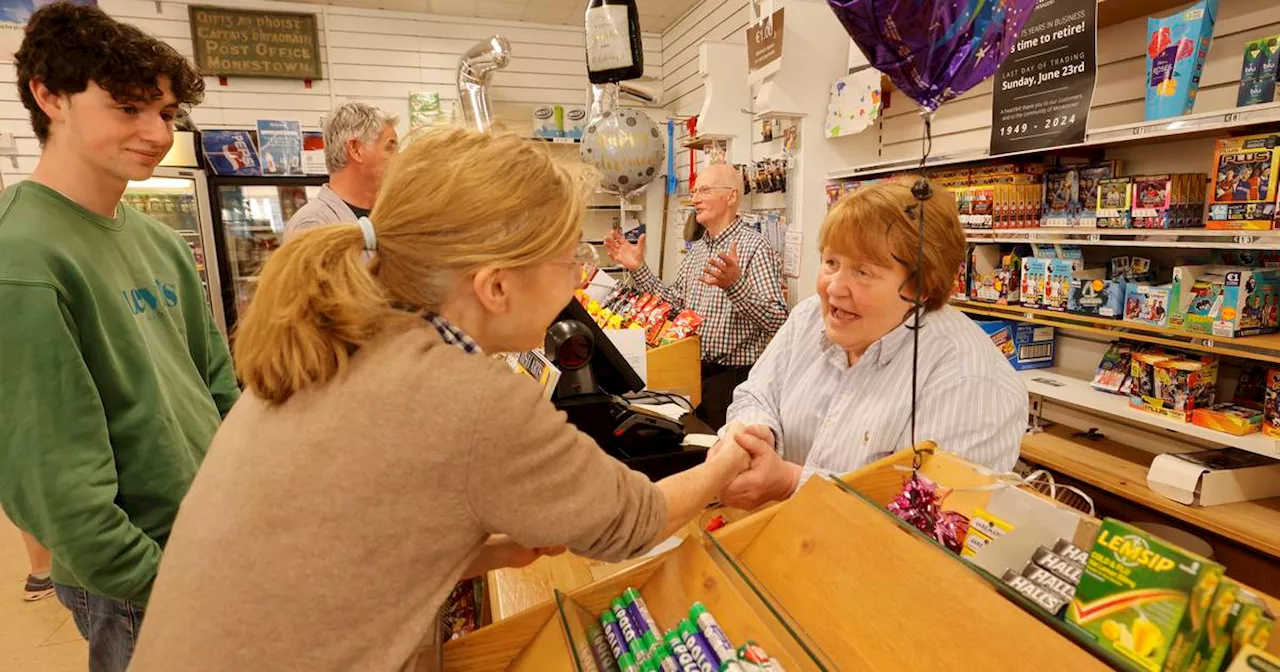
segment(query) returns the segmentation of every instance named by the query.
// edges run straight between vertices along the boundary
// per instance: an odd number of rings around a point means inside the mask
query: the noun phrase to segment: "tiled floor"
[[[19,533],[6,518],[0,515],[0,670],[19,672],[85,672],[87,668],[87,646],[77,631],[69,614],[53,596],[32,604],[22,601],[22,585],[29,568],[26,553]]]

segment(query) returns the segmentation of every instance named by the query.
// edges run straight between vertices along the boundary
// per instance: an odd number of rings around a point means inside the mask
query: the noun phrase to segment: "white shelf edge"
[[[1280,458],[1280,439],[1257,433],[1244,436],[1237,436],[1187,423],[1182,423],[1151,413],[1131,408],[1127,396],[1112,394],[1094,389],[1089,382],[1060,373],[1051,368],[1028,370],[1017,372],[1026,385],[1029,394],[1035,394],[1069,405],[1211,442],[1274,458]],[[1037,377],[1062,383],[1061,387],[1037,381]]]
[[[1242,128],[1248,126],[1280,121],[1280,102],[1200,113],[1158,120],[1146,121],[1100,128],[1087,131],[1084,143],[992,155],[988,149],[973,150],[948,156],[941,156],[927,162],[925,167],[936,167],[983,160],[1008,158],[1033,153],[1044,153],[1073,148],[1116,144],[1154,139],[1173,139],[1194,134]],[[898,161],[871,163],[830,171],[827,175],[828,180],[868,176],[919,167],[918,158]]]

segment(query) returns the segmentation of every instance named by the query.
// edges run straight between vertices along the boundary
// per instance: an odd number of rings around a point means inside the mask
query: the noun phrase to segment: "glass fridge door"
[[[143,181],[130,181],[122,199],[124,203],[174,229],[190,247],[206,293],[206,297],[218,327],[225,332],[225,328],[217,266],[216,252],[213,245],[211,220],[207,205],[207,194],[203,175],[200,171],[162,169],[153,177]]]
[[[304,186],[223,185],[218,187],[223,230],[234,289],[237,315],[242,314],[251,299],[262,268],[269,254],[280,246],[286,221],[318,191],[318,187]]]

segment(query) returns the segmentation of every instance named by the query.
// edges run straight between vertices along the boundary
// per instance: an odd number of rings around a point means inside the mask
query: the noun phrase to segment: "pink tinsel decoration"
[[[954,511],[941,511],[941,504],[948,492],[939,492],[937,485],[928,479],[914,473],[905,483],[902,491],[886,508],[897,517],[937,540],[953,552],[959,553],[968,530],[969,522],[968,518]]]

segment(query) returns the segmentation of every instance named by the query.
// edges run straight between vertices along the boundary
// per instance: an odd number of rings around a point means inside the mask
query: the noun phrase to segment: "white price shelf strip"
[[[965,229],[966,239],[970,242],[995,243],[1013,243],[1034,242],[1094,246],[1206,249],[1244,249],[1257,250],[1280,249],[1280,230],[1235,231],[1199,229],[1113,229],[1044,227],[1015,229]]]
[[[1172,140],[1200,134],[1224,132],[1250,126],[1280,121],[1280,102],[1240,108],[1188,115],[1175,118],[1141,122],[1094,129],[1087,132],[1084,143],[996,155],[992,155],[985,149],[935,157],[926,164],[930,167],[972,162],[992,158],[1000,158],[1047,152],[1074,147],[1101,146],[1132,142],[1148,142],[1154,140]],[[914,169],[918,167],[918,160],[901,160],[889,162],[872,163],[831,171],[827,179],[834,179],[869,176],[892,171]]]
[[[1134,422],[1275,458],[1280,458],[1280,439],[1256,433],[1245,436],[1237,436],[1213,430],[1189,423],[1182,423],[1151,413],[1130,408],[1127,396],[1112,394],[1094,389],[1089,382],[1056,372],[1052,369],[1039,369],[1019,372],[1027,387],[1028,392],[1058,402]]]

